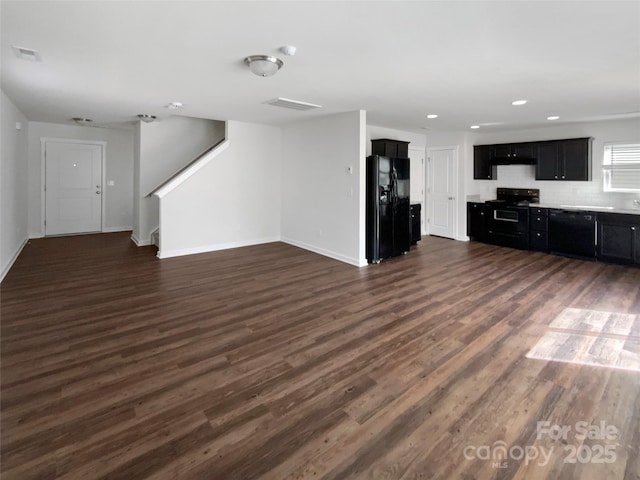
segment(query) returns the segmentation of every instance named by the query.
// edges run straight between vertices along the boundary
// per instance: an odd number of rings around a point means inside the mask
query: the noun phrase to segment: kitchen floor
[[[605,332],[611,340],[624,334],[612,327],[626,328],[623,349],[632,357],[639,354],[637,320],[640,310],[640,269],[577,260],[477,243],[426,237],[407,255],[360,269],[281,243],[275,243],[158,261],[153,247],[134,247],[127,233],[31,240],[1,285],[2,359],[1,473],[3,479],[274,479],[510,479],[639,479],[640,475],[640,372],[633,370],[565,361],[570,352],[596,350],[567,339],[551,347],[543,339],[549,332],[578,329],[583,337]],[[572,323],[584,311],[593,312]]]

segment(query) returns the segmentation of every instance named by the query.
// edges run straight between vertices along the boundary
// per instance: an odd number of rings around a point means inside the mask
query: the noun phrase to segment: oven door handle
[[[497,221],[510,222],[514,223],[518,223],[518,219],[513,219],[498,217],[497,214],[498,213],[495,209],[493,212],[493,219]]]

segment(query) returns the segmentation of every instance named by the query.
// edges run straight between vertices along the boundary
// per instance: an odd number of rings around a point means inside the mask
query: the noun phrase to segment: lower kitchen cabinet
[[[533,207],[530,210],[530,249],[535,251],[548,252],[548,209]]]
[[[415,245],[419,241],[421,240],[421,204],[410,204],[411,226],[411,244]]]
[[[616,214],[610,214],[603,213],[598,214],[597,233],[598,241],[597,254],[598,260],[609,262],[626,264],[631,265],[640,265],[640,215]]]
[[[467,235],[474,240],[482,241],[486,241],[485,207],[485,204],[480,202],[467,202]]]

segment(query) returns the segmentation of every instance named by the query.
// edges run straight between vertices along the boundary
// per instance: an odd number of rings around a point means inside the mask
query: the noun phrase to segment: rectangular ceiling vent
[[[12,46],[12,48],[17,58],[32,61],[40,61],[41,59],[39,53],[35,50],[24,47]]]
[[[304,111],[319,108],[323,106],[310,103],[304,102],[279,97],[274,99],[264,102],[266,104],[297,110]]]

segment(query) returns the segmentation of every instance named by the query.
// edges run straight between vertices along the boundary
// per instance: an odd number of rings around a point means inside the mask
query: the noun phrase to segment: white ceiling
[[[163,107],[174,100],[186,105],[180,115],[273,124],[281,124],[326,114],[364,109],[370,124],[418,132],[468,129],[471,124],[481,124],[484,131],[548,126],[548,115],[560,115],[558,123],[587,121],[640,116],[640,2],[445,1],[260,2],[173,1],[111,2],[1,1],[2,42],[2,88],[29,120],[70,124],[71,117],[87,117],[104,126],[133,121],[138,113],[156,114],[161,119],[176,112]],[[278,55],[286,64],[274,77],[262,78],[251,74],[242,58],[256,54]],[[262,104],[277,96],[323,105],[321,110],[301,112]],[[17,59],[12,45],[38,50],[41,62]],[[277,51],[282,45],[296,45],[298,54],[287,58]],[[529,103],[521,107],[510,106],[516,99],[527,99]],[[426,120],[427,113],[438,113],[439,119]]]

